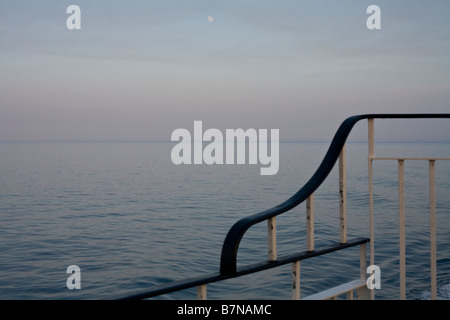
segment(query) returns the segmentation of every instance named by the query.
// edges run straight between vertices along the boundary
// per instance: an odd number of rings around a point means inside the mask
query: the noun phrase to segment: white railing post
[[[273,218],[268,219],[268,257],[269,261],[273,261],[277,260],[277,245],[276,240],[277,242],[276,235],[276,217],[271,217]]]
[[[374,119],[368,119],[368,132],[369,154],[369,158],[368,162],[369,168],[368,176],[369,182],[369,213],[370,235],[370,264],[373,265],[374,263],[374,237],[373,204],[373,167],[374,147]]]
[[[300,261],[294,261],[292,265],[292,299],[295,300],[299,300],[300,298]]]
[[[314,251],[314,195],[312,194],[307,198],[306,205],[306,235],[307,251],[309,252]]]
[[[367,269],[366,254],[366,244],[364,243],[360,245],[360,280],[364,282],[366,282],[366,273]]]
[[[365,284],[367,280],[366,274],[367,268],[366,247],[366,243],[364,243],[360,245],[360,281]],[[356,295],[358,300],[365,300],[372,299],[373,301],[373,296],[372,292],[375,290],[369,290],[367,286],[368,285],[364,285],[356,290]]]
[[[436,301],[437,297],[437,277],[436,254],[436,208],[435,185],[435,160],[429,160],[429,181],[430,203],[430,242],[431,276],[431,299]]]
[[[197,299],[200,300],[206,300],[207,298],[207,286],[208,285],[205,284],[197,286]]]
[[[339,208],[340,215],[339,219],[340,221],[340,243],[347,243],[347,232],[346,209],[346,156],[345,145],[344,145],[340,154],[339,159]]]
[[[400,299],[402,300],[406,299],[406,271],[405,244],[405,216],[404,193],[404,160],[399,158],[398,163],[398,181],[399,203],[399,253],[400,275]]]
[[[368,143],[369,147],[368,154],[369,152],[368,161],[368,169],[369,191],[369,215],[370,249],[370,265],[375,265],[374,258],[374,219],[373,196],[373,158],[375,157],[374,150],[374,119],[369,117],[368,122]],[[374,290],[370,290],[371,299],[374,300]]]

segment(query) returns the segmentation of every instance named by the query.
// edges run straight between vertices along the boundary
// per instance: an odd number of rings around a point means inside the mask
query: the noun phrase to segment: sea
[[[260,164],[220,165],[174,165],[170,156],[173,143],[74,143],[0,143],[0,300],[73,300],[114,299],[148,291],[175,281],[218,272],[223,241],[230,227],[240,219],[278,205],[299,190],[316,171],[330,143],[280,143],[279,170],[275,176],[260,175]],[[429,200],[428,161],[407,161],[405,165],[406,264],[407,299],[430,299]],[[398,190],[397,162],[393,160],[374,160],[374,178],[375,264],[380,267],[380,288],[375,290],[375,299],[399,299]],[[291,265],[208,285],[207,299],[239,299],[283,300],[291,298]],[[369,237],[368,152],[366,143],[348,142],[347,147],[347,204],[348,238]],[[301,261],[301,297],[307,296],[336,285],[359,278],[359,248],[356,247]],[[436,161],[437,264],[438,299],[450,299],[450,161]],[[339,196],[337,167],[315,193],[315,246],[320,247],[339,241]],[[306,249],[306,210],[303,204],[277,217],[278,257]],[[450,157],[450,143],[383,143],[376,143],[375,152],[376,156]],[[267,260],[267,223],[260,223],[249,229],[243,238],[238,253],[238,266]],[[197,294],[195,288],[161,296],[155,299],[195,299]],[[69,289],[67,267],[78,265],[80,289]]]

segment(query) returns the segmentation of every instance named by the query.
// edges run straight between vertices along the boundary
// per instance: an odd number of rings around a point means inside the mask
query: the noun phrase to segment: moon
[[[214,20],[212,16],[208,16],[207,19],[208,22],[212,23]]]

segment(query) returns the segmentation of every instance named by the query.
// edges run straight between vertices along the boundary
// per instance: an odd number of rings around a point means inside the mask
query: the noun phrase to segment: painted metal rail
[[[270,209],[244,218],[235,223],[227,233],[222,248],[220,264],[220,271],[216,274],[174,282],[165,286],[126,297],[123,299],[145,299],[197,286],[199,299],[206,299],[206,284],[241,276],[277,267],[292,262],[292,299],[300,299],[300,261],[336,251],[358,246],[360,247],[360,274],[358,279],[306,298],[304,299],[333,299],[344,293],[351,300],[355,291],[358,299],[374,299],[374,290],[369,290],[366,284],[366,244],[370,242],[370,265],[374,264],[373,180],[373,160],[398,160],[399,174],[399,212],[400,230],[399,234],[400,242],[400,298],[405,300],[405,257],[404,182],[403,173],[404,161],[417,160],[425,160],[429,162],[430,178],[429,184],[430,190],[430,223],[431,295],[432,299],[436,299],[436,241],[435,166],[435,161],[442,160],[450,160],[450,158],[400,158],[374,157],[374,119],[437,119],[450,118],[450,114],[422,114],[369,114],[357,115],[347,118],[339,127],[324,158],[316,171],[307,183],[296,193],[286,201]],[[345,143],[350,133],[357,122],[368,119],[368,133],[369,155],[368,159],[369,197],[369,237],[347,240],[346,196],[346,186]],[[339,160],[339,185],[340,231],[338,243],[322,248],[315,248],[314,241],[314,193],[325,180],[335,165]],[[306,251],[294,253],[289,256],[277,257],[276,226],[276,216],[291,210],[306,201]],[[237,268],[237,256],[240,243],[247,230],[253,226],[267,220],[268,228],[268,259],[259,263]]]

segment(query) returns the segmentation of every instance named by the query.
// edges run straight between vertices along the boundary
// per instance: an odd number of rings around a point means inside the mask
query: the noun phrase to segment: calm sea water
[[[2,143],[0,150],[0,299],[109,299],[143,291],[168,282],[218,271],[221,246],[228,229],[240,219],[278,204],[294,194],[314,173],[328,148],[328,144],[280,143],[280,170],[276,176],[260,176],[259,165],[173,165],[170,158],[171,143]],[[410,299],[429,299],[429,264],[428,163],[424,161],[406,162],[405,173],[406,180],[407,294]],[[393,161],[376,161],[374,165],[375,215],[375,263],[381,267],[381,288],[375,296],[382,299],[398,299],[398,269],[397,163]],[[208,286],[208,299],[290,299],[291,265]],[[301,265],[301,286],[302,296],[357,278],[359,274],[359,252],[356,247],[333,254],[303,261]],[[369,235],[368,218],[367,144],[351,143],[347,145],[349,238]],[[438,276],[439,298],[450,300],[450,161],[437,162]],[[335,169],[315,194],[315,219],[316,247],[339,240],[337,170]],[[305,208],[304,204],[277,218],[279,255],[305,249]],[[239,265],[265,260],[267,256],[267,231],[264,223],[251,228],[241,242],[238,258]],[[450,144],[376,144],[377,156],[392,156],[396,155],[450,157]],[[69,290],[66,285],[68,265],[78,265],[81,269],[81,290]],[[196,289],[161,297],[165,299],[192,299],[196,297]]]

